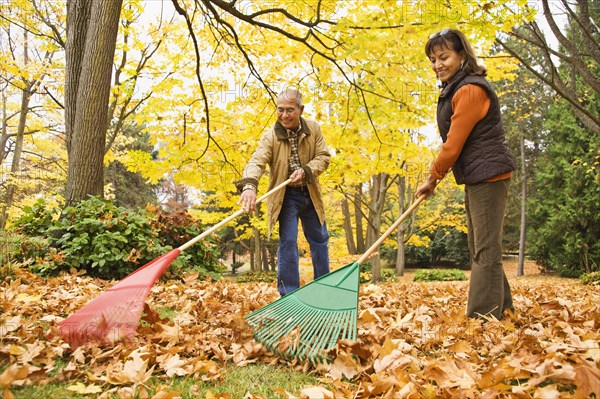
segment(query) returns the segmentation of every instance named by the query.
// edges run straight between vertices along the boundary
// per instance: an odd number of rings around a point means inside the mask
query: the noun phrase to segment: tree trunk
[[[107,119],[112,67],[122,0],[67,0],[67,25],[65,105],[66,143],[69,163],[65,196],[68,204],[86,199],[91,195],[103,196],[103,163],[106,134],[108,123]]]
[[[8,153],[6,149],[6,145],[8,141],[7,120],[7,99],[6,95],[4,91],[2,91],[2,130],[0,140],[0,163],[3,163]]]
[[[364,253],[365,249],[365,243],[363,233],[363,216],[361,211],[362,195],[362,185],[358,183],[355,187],[354,204],[354,211],[356,231],[356,244],[358,253]]]
[[[267,250],[264,239],[263,241],[262,239],[262,245],[260,246],[261,250],[262,260],[263,265],[262,268],[263,271],[268,272],[269,270],[269,259]]]
[[[24,134],[27,116],[29,109],[29,104],[32,94],[30,91],[29,87],[22,90],[22,95],[20,115],[14,150],[11,167],[11,176],[9,182],[8,180],[6,195],[3,206],[2,213],[0,216],[0,230],[4,230],[8,217],[8,212],[12,205],[14,199],[16,186],[15,182],[20,171],[20,167],[23,144]]]
[[[397,255],[396,260],[395,271],[397,276],[403,276],[405,268],[405,256],[404,235],[406,230],[407,222],[402,222],[398,228],[397,237]],[[406,197],[406,178],[403,176],[399,176],[398,183],[398,195],[399,215],[404,213]]]
[[[349,209],[348,201],[345,197],[342,201],[342,208],[344,229],[346,241],[348,252],[351,256],[357,254],[357,251],[352,230],[351,217]]]
[[[274,241],[272,241],[272,243],[269,247],[269,257],[270,271],[275,272],[277,271],[277,258],[278,246],[278,242]]]
[[[525,245],[526,239],[526,213],[527,191],[527,172],[525,154],[525,139],[522,133],[520,135],[520,147],[521,169],[521,192],[522,196],[521,203],[521,216],[520,235],[519,244],[518,267],[517,276],[524,276]]]
[[[370,246],[377,241],[381,233],[382,214],[385,203],[385,199],[387,188],[387,182],[389,175],[386,173],[380,173],[372,177],[371,198],[369,209],[369,221],[367,231],[367,245]],[[380,259],[380,253],[378,250],[372,262],[372,281],[377,282],[381,281]]]
[[[13,202],[15,194],[17,176],[20,172],[20,167],[23,145],[24,136],[30,100],[32,95],[31,88],[31,83],[27,82],[22,90],[22,94],[18,128],[17,131],[11,166],[11,175],[7,185],[6,195],[3,202],[2,211],[0,218],[0,230],[4,230],[8,218],[8,214]],[[24,65],[28,65],[28,47],[27,30],[24,33]]]
[[[67,38],[65,46],[66,67],[65,72],[65,92],[64,96],[65,116],[65,123],[66,143],[67,151],[70,151],[77,105],[77,97],[85,45],[91,9],[91,0],[67,0],[67,13],[66,17],[67,33]]]
[[[253,250],[253,258],[252,271],[262,271],[262,261],[261,242],[260,233],[257,228],[253,228],[254,243]]]

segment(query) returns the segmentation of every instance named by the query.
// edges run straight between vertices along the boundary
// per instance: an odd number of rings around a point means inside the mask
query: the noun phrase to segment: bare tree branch
[[[600,93],[600,81],[593,75],[584,59],[583,59],[576,43],[563,35],[554,18],[549,8],[548,0],[542,1],[544,13],[544,15],[553,34],[562,46],[567,50],[570,55],[570,62],[582,76],[585,80],[593,89],[595,91]],[[569,9],[568,5],[565,6]]]
[[[200,160],[208,150],[210,142],[213,142],[222,154],[226,162],[229,163],[226,155],[224,151],[212,136],[210,128],[210,117],[208,99],[201,75],[200,74],[200,60],[201,60],[198,43],[196,36],[193,29],[192,21],[186,10],[179,5],[178,0],[172,0],[172,1],[177,12],[184,17],[191,37],[193,42],[196,58],[196,64],[195,73],[200,87],[205,110],[205,114],[207,137],[207,142],[205,148],[198,158]]]
[[[587,0],[578,1],[575,8],[566,0],[560,0],[569,19],[569,28],[573,30],[573,35],[566,35],[558,24],[552,11],[548,0],[542,0],[544,17],[548,24],[551,33],[563,48],[555,50],[548,43],[543,32],[536,22],[530,22],[512,30],[509,35],[518,42],[525,43],[527,50],[523,50],[501,37],[496,38],[496,42],[535,76],[550,87],[562,98],[569,102],[575,114],[586,127],[593,132],[600,135],[600,116],[589,104],[587,92],[591,90],[600,95],[600,79],[596,70],[600,51],[600,44],[597,39],[598,29],[590,13]],[[530,57],[533,52],[538,52],[543,58]],[[586,86],[585,91],[581,89],[582,81]]]
[[[50,20],[46,14],[41,11],[36,1],[32,0],[32,3],[38,17],[46,26],[50,28],[54,35],[53,39],[64,49],[66,42],[63,36],[65,32],[65,29],[60,29]]]

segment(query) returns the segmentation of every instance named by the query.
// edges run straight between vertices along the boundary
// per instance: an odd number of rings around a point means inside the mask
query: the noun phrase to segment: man
[[[244,170],[242,179],[234,183],[242,193],[237,204],[242,204],[244,210],[250,212],[255,210],[257,186],[267,164],[270,168],[269,179],[269,191],[289,178],[290,182],[287,187],[276,192],[268,198],[269,235],[277,220],[279,222],[278,279],[278,289],[282,297],[300,287],[298,241],[298,219],[302,222],[304,234],[310,246],[314,277],[317,278],[329,272],[328,231],[326,226],[324,208],[318,176],[328,168],[330,157],[319,123],[301,117],[304,109],[301,93],[297,89],[288,88],[278,95],[277,102],[277,120],[274,126],[262,136],[259,145]]]

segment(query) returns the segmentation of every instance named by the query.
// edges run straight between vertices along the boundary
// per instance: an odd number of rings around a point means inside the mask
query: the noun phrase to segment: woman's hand
[[[415,198],[419,197],[423,194],[426,194],[427,196],[428,197],[433,194],[438,182],[434,177],[430,175],[426,181],[419,187],[415,194]]]

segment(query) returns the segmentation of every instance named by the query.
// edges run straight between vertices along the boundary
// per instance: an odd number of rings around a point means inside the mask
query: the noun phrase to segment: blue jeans
[[[278,252],[278,290],[282,296],[290,293],[300,287],[299,265],[299,257],[297,241],[298,237],[298,219],[302,222],[303,233],[309,243],[314,275],[315,279],[330,272],[329,266],[328,243],[329,236],[326,223],[321,224],[306,187],[302,188],[287,187],[278,220],[279,224],[279,234],[280,238]]]

